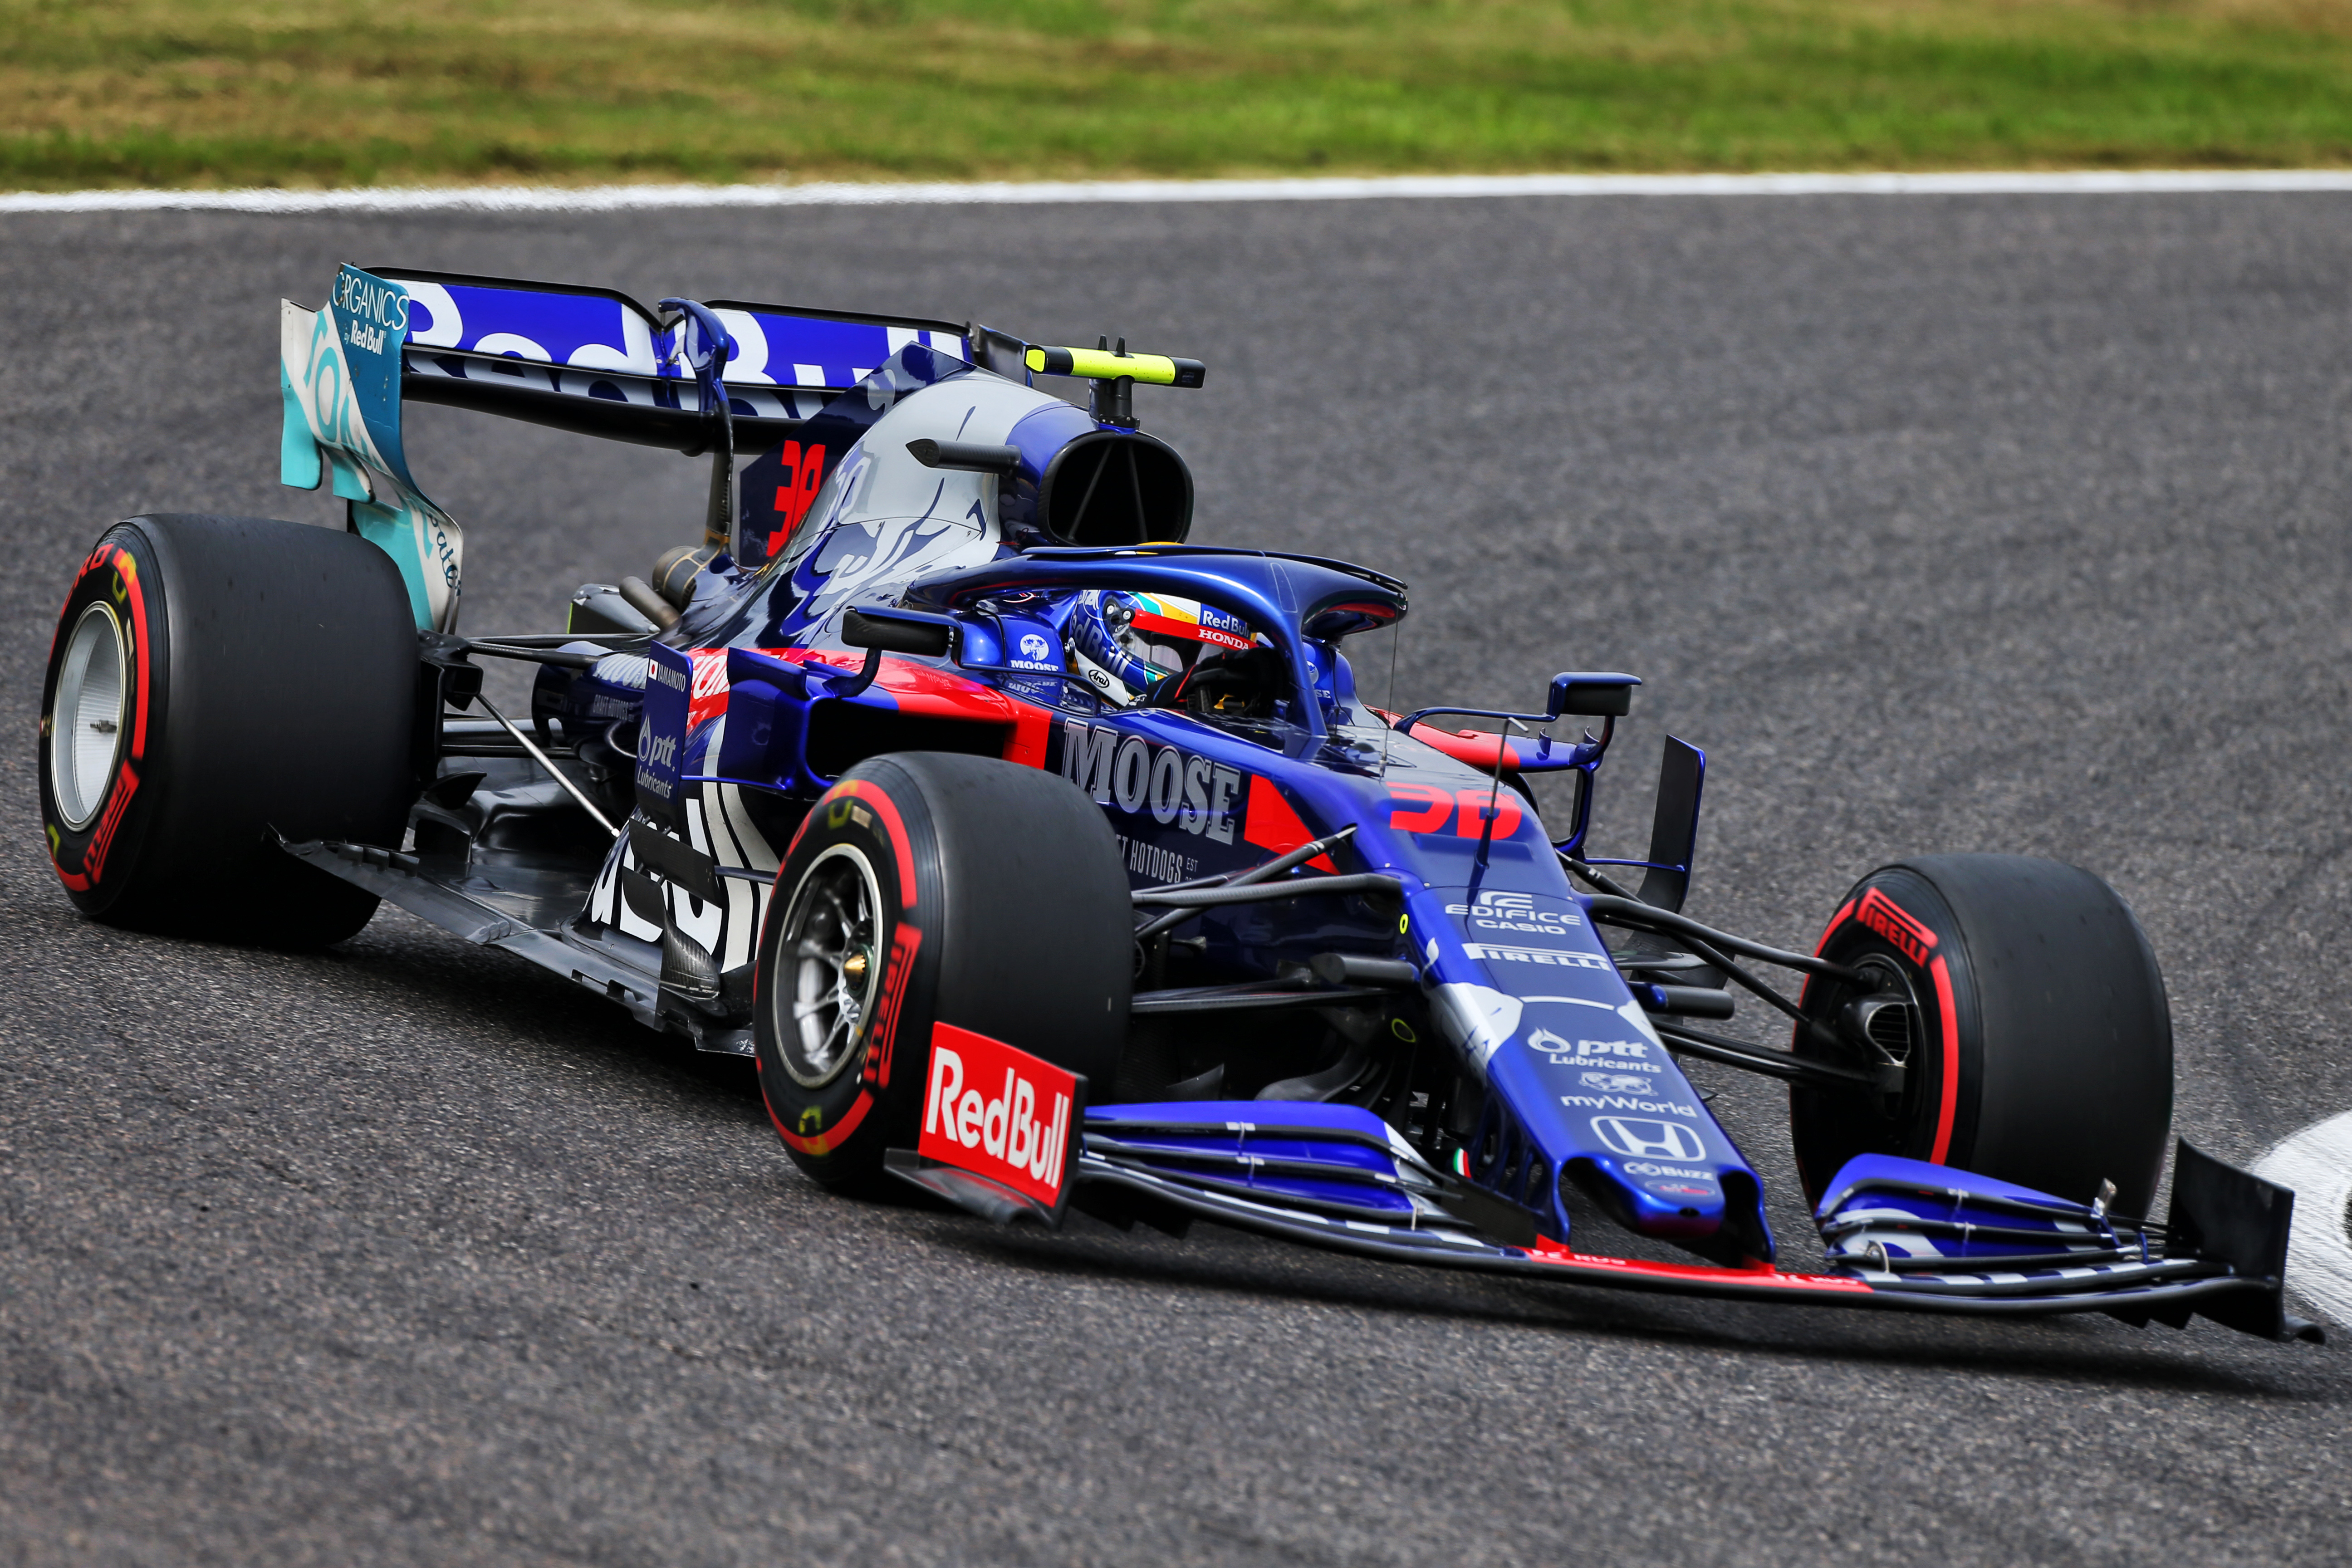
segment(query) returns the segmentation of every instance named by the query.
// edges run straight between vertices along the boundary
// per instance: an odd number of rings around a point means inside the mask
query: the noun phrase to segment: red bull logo
[[[1057,1205],[1066,1177],[1066,1163],[1077,1093],[1075,1076],[990,1037],[942,1023],[934,1026],[919,1155],[985,1177],[1048,1206]]]

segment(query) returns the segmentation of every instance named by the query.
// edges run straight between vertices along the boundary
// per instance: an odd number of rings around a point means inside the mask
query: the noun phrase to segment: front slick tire
[[[2173,1080],[2169,1006],[2153,951],[2126,904],[2098,877],[2054,861],[1996,854],[1923,857],[1874,871],[1856,884],[1824,931],[1820,955],[1839,963],[1898,976],[1912,998],[1905,1022],[1875,1028],[1908,1062],[1900,1096],[1791,1089],[1791,1121],[1800,1175],[1812,1202],[1853,1155],[1876,1152],[1943,1163],[2087,1204],[2105,1179],[2116,1184],[2116,1213],[2145,1216],[2158,1182],[2170,1120]],[[1832,1021],[1859,993],[1818,976],[1807,981],[1802,1009],[1811,1018]],[[1802,1037],[1800,1055],[1830,1055]],[[1858,1047],[1837,1058],[1861,1066]]]
[[[397,847],[410,805],[418,668],[415,629],[399,571],[380,549],[357,536],[279,521],[154,514],[111,528],[82,563],[54,638],[43,694],[38,784],[48,851],[70,899],[88,916],[116,926],[286,947],[319,947],[353,935],[373,913],[376,897],[281,853],[271,839],[339,838]]]
[[[793,1160],[826,1188],[871,1194],[885,1191],[884,1150],[915,1145],[933,1027],[942,1022],[1001,1040],[1105,1087],[1114,1081],[1127,1030],[1133,963],[1131,904],[1115,839],[1099,807],[1057,775],[995,759],[911,752],[861,762],[814,805],[784,858],[767,910],[755,975],[754,1027],[761,1094]]]

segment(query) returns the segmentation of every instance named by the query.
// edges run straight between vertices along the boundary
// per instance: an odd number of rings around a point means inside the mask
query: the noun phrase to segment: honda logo
[[[1696,1130],[1666,1121],[1615,1116],[1600,1116],[1591,1119],[1594,1132],[1608,1148],[1623,1156],[1693,1161],[1704,1158],[1704,1142]]]

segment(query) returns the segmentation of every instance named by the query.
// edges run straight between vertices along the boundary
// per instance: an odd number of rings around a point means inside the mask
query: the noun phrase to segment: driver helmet
[[[1186,673],[1204,656],[1251,649],[1255,643],[1249,626],[1240,618],[1195,600],[1156,594],[1094,589],[1078,595],[1064,629],[1072,668],[1120,707],[1142,701],[1160,683]]]

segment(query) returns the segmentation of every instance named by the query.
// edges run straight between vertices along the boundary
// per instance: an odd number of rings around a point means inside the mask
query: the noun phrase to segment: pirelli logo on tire
[[[1900,951],[1916,964],[1924,966],[1938,941],[1936,933],[1895,904],[1879,889],[1874,886],[1866,891],[1855,911],[1855,919]]]

